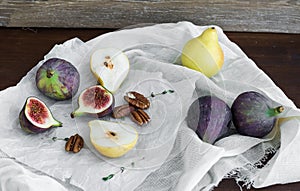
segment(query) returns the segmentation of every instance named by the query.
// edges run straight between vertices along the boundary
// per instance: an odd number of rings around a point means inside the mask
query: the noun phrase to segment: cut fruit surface
[[[129,71],[129,61],[126,55],[121,51],[117,49],[113,48],[106,48],[102,49],[99,49],[92,54],[90,62],[90,68],[99,83],[111,92],[114,93],[120,86],[125,79]]]
[[[102,86],[100,85],[96,85],[86,89],[82,92],[81,93],[78,99],[78,102],[79,106],[75,111],[71,113],[71,117],[73,118],[74,117],[84,115],[82,114],[97,115],[98,117],[102,117],[112,112],[112,110],[114,106],[114,98],[112,94],[106,89]]]
[[[107,157],[115,158],[120,157],[127,153],[129,151],[135,146],[138,139],[138,134],[134,127],[127,124],[122,123],[112,122],[101,120],[93,120],[88,123],[90,130],[90,139],[92,144],[98,152]]]
[[[23,130],[24,130],[31,133],[37,133],[45,131],[50,128],[53,127],[57,127],[62,126],[62,122],[58,121],[53,117],[51,112],[44,102],[43,102],[39,99],[35,97],[28,97],[25,104],[19,115],[20,124]]]

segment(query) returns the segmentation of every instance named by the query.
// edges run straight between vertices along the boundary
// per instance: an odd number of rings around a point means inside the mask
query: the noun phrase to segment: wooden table
[[[31,68],[35,66],[52,47],[76,36],[84,41],[86,41],[107,32],[113,31],[115,29],[80,29],[46,28],[10,28],[0,27],[0,91],[8,87],[16,85],[20,80]],[[269,75],[274,81],[299,108],[300,106],[300,80],[299,76],[300,72],[300,34],[284,34],[266,33],[226,32],[226,35],[234,42],[239,45],[246,54],[255,61],[257,65]],[[300,182],[283,185],[277,185],[257,190],[272,191],[279,191],[283,190],[290,191],[295,191],[300,189]],[[234,180],[223,180],[215,190],[218,191],[238,191],[239,189]]]

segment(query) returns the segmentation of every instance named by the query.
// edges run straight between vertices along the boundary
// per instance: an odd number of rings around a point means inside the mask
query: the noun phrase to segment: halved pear
[[[111,92],[114,93],[120,86],[125,79],[128,74],[130,65],[129,66],[129,61],[127,56],[120,50],[113,48],[102,48],[104,49],[99,49],[94,52],[91,57],[90,62],[90,68],[99,83]]]
[[[107,157],[114,158],[120,157],[122,156],[132,149],[133,149],[137,142],[138,138],[138,134],[135,128],[127,124],[117,122],[113,122],[101,120],[93,120],[88,123],[90,130],[90,139],[92,144],[98,152]]]

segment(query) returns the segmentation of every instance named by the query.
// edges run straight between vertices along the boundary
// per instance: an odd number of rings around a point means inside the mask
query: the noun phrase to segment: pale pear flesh
[[[97,151],[101,154],[107,157],[114,158],[122,156],[132,149],[133,149],[137,142],[138,138],[138,134],[134,127],[127,124],[117,122],[113,122],[101,120],[93,120],[88,123],[90,130],[90,139],[92,144]]]
[[[94,52],[91,57],[90,64],[90,68],[92,72],[96,78],[99,83],[111,92],[114,93],[120,86],[127,76],[128,75],[130,64],[129,66],[129,61],[126,55],[121,51],[117,49],[113,48],[102,48],[104,49],[99,49]]]

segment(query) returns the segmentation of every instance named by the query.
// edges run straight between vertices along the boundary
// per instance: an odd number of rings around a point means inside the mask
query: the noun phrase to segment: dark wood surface
[[[113,31],[115,29],[75,29],[53,28],[10,28],[0,27],[0,91],[8,87],[16,85],[24,75],[42,59],[45,54],[49,52],[52,47],[76,36],[84,41],[89,40],[97,36],[107,32]],[[257,65],[267,73],[273,80],[286,94],[289,98],[293,100],[298,107],[300,106],[300,80],[299,76],[300,72],[300,34],[285,34],[263,33],[250,33],[226,32],[227,36],[234,42],[239,45],[248,56],[255,61]],[[289,184],[272,186],[267,188],[259,189],[252,189],[250,190],[277,191],[296,191],[300,190],[300,182]],[[223,180],[215,190],[218,191],[238,191],[239,188],[233,179],[228,180]]]
[[[78,0],[67,1],[59,0],[4,0],[0,2],[0,25],[11,27],[44,27],[83,28],[119,28],[140,23],[152,23],[175,22],[186,20],[193,22],[198,25],[204,25],[215,24],[221,26],[224,30],[236,31],[275,32],[300,33],[300,4],[298,0],[289,1],[283,0],[274,0],[270,1],[264,0],[225,0],[175,0],[84,0],[86,1]]]

